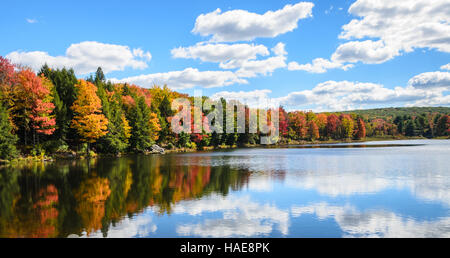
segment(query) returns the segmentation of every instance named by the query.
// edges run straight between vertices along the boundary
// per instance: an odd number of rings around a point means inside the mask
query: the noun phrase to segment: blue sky
[[[429,1],[423,0],[390,1],[358,0],[326,1],[191,1],[45,1],[10,1],[3,3],[0,25],[1,44],[0,55],[8,57],[14,62],[30,66],[35,69],[46,62],[55,67],[72,66],[80,78],[84,78],[99,66],[103,66],[107,77],[119,82],[128,82],[147,87],[154,83],[165,84],[178,91],[193,94],[194,90],[201,89],[205,95],[216,97],[237,98],[250,104],[275,101],[290,109],[337,110],[393,106],[450,106],[450,72],[450,40],[450,4],[443,0]]]

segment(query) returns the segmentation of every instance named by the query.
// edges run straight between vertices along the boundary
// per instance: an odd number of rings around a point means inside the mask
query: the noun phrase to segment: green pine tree
[[[170,123],[168,123],[167,118],[172,116],[175,114],[174,113],[171,108],[171,104],[167,96],[164,96],[164,97],[161,102],[158,109],[159,111],[158,117],[159,117],[161,128],[160,135],[158,141],[158,142],[163,143],[167,142],[170,135],[171,134]]]
[[[97,93],[102,103],[102,109],[103,113],[109,121],[108,126],[108,133],[99,140],[97,144],[97,147],[100,152],[117,154],[125,151],[129,146],[128,142],[128,138],[126,136],[124,121],[123,120],[124,112],[122,108],[122,104],[121,95],[115,92],[111,101],[108,100],[107,93],[107,88],[112,85],[105,84],[102,80],[95,80],[97,84],[98,89]]]
[[[150,116],[151,111],[146,104],[144,97],[135,97],[136,105],[130,110],[130,114],[128,116],[132,130],[130,141],[130,148],[135,151],[143,152],[149,149],[154,143],[150,137],[151,133],[151,129],[149,124]]]
[[[70,108],[73,104],[76,98],[76,90],[75,85],[78,81],[73,69],[69,69],[64,68],[55,70],[50,68],[46,65],[44,65],[39,72],[38,75],[42,74],[47,78],[51,80],[54,86],[53,97],[53,103],[55,106],[54,112],[56,116],[56,131],[51,137],[56,140],[61,140],[64,142],[77,142],[77,134],[75,129],[70,128],[70,124],[74,114]]]
[[[16,156],[17,152],[15,144],[17,143],[17,136],[13,134],[12,133],[12,127],[10,123],[9,116],[7,109],[0,102],[0,159],[10,159]]]
[[[416,128],[415,124],[413,120],[409,120],[406,125],[405,131],[405,135],[408,136],[415,136],[416,134],[415,135]]]

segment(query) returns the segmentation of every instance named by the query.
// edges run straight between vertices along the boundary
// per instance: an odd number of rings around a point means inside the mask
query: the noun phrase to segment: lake
[[[0,169],[0,237],[450,237],[450,140],[405,140],[346,144],[294,146],[283,148],[252,148],[221,151],[144,156],[140,155],[117,158],[100,158],[96,160],[65,161],[32,164]]]

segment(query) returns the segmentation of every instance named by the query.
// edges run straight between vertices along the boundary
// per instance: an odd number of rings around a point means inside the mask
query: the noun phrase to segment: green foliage
[[[189,148],[190,144],[191,144],[190,135],[184,132],[181,132],[178,136],[177,145],[178,147],[185,148]]]
[[[77,135],[75,129],[70,128],[70,124],[73,117],[73,112],[70,108],[76,99],[76,95],[77,95],[75,86],[78,82],[73,69],[68,69],[64,68],[55,70],[51,69],[45,64],[37,75],[43,74],[46,78],[50,79],[54,86],[54,90],[52,91],[53,103],[55,106],[54,112],[56,116],[56,130],[52,137],[55,139],[61,139],[73,143],[77,142]]]
[[[229,146],[234,146],[237,142],[239,135],[238,133],[228,133],[230,134],[226,134],[225,140],[225,144]]]
[[[98,151],[105,153],[113,153],[115,154],[123,152],[129,147],[129,144],[126,130],[126,126],[123,121],[125,113],[122,107],[122,102],[121,95],[117,91],[111,92],[106,89],[112,87],[111,83],[104,83],[104,76],[100,67],[97,72],[95,82],[98,89],[97,93],[102,103],[102,109],[103,113],[109,121],[108,126],[108,133],[98,141],[97,146]]]
[[[450,107],[399,107],[397,108],[381,108],[364,110],[360,110],[346,111],[341,113],[361,115],[366,120],[372,118],[379,118],[390,121],[389,120],[398,116],[416,116],[422,114],[438,113],[443,114],[450,114]]]
[[[149,125],[151,109],[146,105],[144,97],[135,97],[136,105],[132,107],[127,117],[130,122],[130,125],[132,129],[132,134],[130,140],[130,146],[131,150],[139,152],[143,152],[149,149],[154,143],[150,136],[152,132],[151,133],[150,123]]]
[[[416,132],[416,126],[413,120],[409,120],[406,125],[405,131],[405,135],[408,136],[414,136],[416,135],[415,130]]]
[[[161,129],[158,142],[163,142],[167,141],[171,133],[170,124],[169,122],[168,124],[167,118],[172,116],[175,114],[174,113],[171,108],[171,104],[168,97],[164,96],[158,108],[159,112],[159,116],[158,116],[160,123]]]
[[[15,145],[18,139],[17,135],[12,134],[12,129],[8,113],[5,107],[0,102],[0,159],[10,159],[16,156],[17,155],[17,151]]]

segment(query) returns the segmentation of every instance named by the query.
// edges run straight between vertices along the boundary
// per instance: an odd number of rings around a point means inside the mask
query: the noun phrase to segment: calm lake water
[[[450,140],[409,140],[405,141],[377,142],[317,146],[313,145],[283,148],[261,148],[185,154],[142,156],[50,163],[38,163],[17,168],[0,168],[0,237],[450,237]]]

